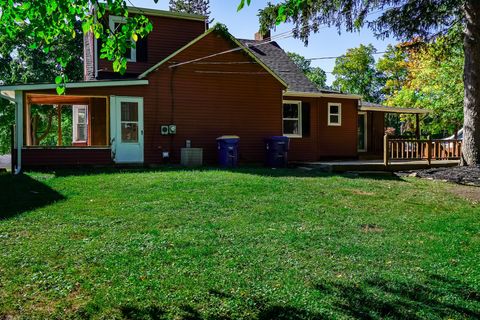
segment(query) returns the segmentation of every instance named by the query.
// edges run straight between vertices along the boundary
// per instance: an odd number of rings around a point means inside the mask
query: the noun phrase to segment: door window
[[[122,143],[138,143],[138,103],[134,102],[121,102],[121,135]]]

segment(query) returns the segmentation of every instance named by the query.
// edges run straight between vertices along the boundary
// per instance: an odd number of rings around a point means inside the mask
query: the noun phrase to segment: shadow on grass
[[[266,177],[288,177],[311,178],[339,176],[341,177],[354,179],[357,178],[365,178],[383,180],[390,180],[406,182],[397,176],[386,172],[370,173],[331,173],[325,172],[319,169],[305,169],[293,167],[287,168],[272,168],[260,166],[242,166],[232,169],[224,169],[217,167],[208,167],[188,168],[180,166],[168,165],[153,168],[141,167],[114,167],[92,168],[75,168],[71,169],[61,168],[53,170],[49,169],[37,170],[37,172],[43,172],[52,173],[59,177],[77,176],[105,174],[132,173],[144,173],[175,172],[229,172],[243,174],[254,175]]]
[[[391,281],[380,278],[373,278],[357,284],[336,282],[317,284],[316,288],[324,295],[335,295],[340,299],[333,309],[337,313],[357,319],[420,319],[424,318],[441,319],[451,318],[474,319],[480,319],[480,292],[460,281],[437,275],[432,275],[424,282]]]
[[[242,314],[247,314],[252,318],[262,320],[271,320],[275,319],[284,320],[331,319],[342,318],[365,319],[476,319],[480,319],[480,292],[461,281],[433,274],[423,281],[389,280],[378,278],[367,279],[359,283],[335,281],[328,281],[314,286],[313,290],[317,290],[320,295],[317,301],[311,301],[311,305],[322,305],[322,301],[329,304],[321,306],[322,313],[313,312],[308,310],[287,305],[280,305],[260,299],[252,299],[251,307],[244,310],[234,310]],[[167,305],[166,309],[156,307],[120,307],[121,313],[126,320],[151,319],[155,320],[164,319],[203,320],[225,320],[234,318],[227,315],[215,315],[216,311],[203,308],[197,309],[189,305],[183,305],[172,314],[166,311],[172,309]],[[218,299],[234,303],[246,297],[239,298],[212,288],[208,294],[218,303],[210,305],[222,305]]]
[[[14,176],[10,174],[0,174],[0,220],[7,219],[27,211],[46,206],[57,201],[63,200],[66,198],[46,185],[26,175],[22,175]]]

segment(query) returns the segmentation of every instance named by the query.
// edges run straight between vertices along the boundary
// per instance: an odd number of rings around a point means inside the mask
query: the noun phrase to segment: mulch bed
[[[415,176],[417,177],[451,182],[463,185],[475,186],[480,187],[480,166],[457,166],[459,167],[437,168],[427,169],[414,171],[404,172],[398,173],[399,176]]]

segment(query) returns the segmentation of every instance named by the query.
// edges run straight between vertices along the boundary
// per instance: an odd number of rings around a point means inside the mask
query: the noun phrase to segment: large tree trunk
[[[463,159],[462,163],[466,165],[480,165],[480,0],[465,0],[465,6],[466,26],[464,42],[465,57],[464,74],[465,95],[464,102],[464,132]]]

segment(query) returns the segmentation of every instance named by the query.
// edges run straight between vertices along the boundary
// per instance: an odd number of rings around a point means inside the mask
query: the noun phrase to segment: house
[[[235,134],[241,137],[239,153],[240,162],[262,163],[265,157],[264,138],[271,136],[285,135],[291,138],[290,161],[315,161],[321,159],[357,158],[361,156],[382,154],[384,127],[384,113],[391,111],[373,107],[361,107],[361,96],[317,89],[295,65],[277,43],[269,41],[258,34],[255,40],[238,40],[219,24],[209,30],[204,17],[158,10],[129,8],[131,14],[145,14],[153,24],[153,31],[127,52],[129,62],[127,74],[121,76],[113,72],[111,62],[99,58],[99,44],[90,33],[84,36],[84,59],[85,81],[68,83],[65,95],[56,95],[56,84],[31,84],[0,87],[1,96],[16,103],[16,148],[15,159],[17,172],[26,167],[47,166],[133,164],[151,165],[180,162],[180,151],[187,143],[194,147],[203,148],[204,160],[207,164],[216,164],[216,137],[227,134]],[[60,124],[55,138],[48,144],[39,139],[38,118],[33,113],[39,108],[55,109],[57,122],[62,124],[62,117],[72,116],[72,126],[65,131]],[[109,27],[113,29],[123,22],[123,18],[109,15]]]

